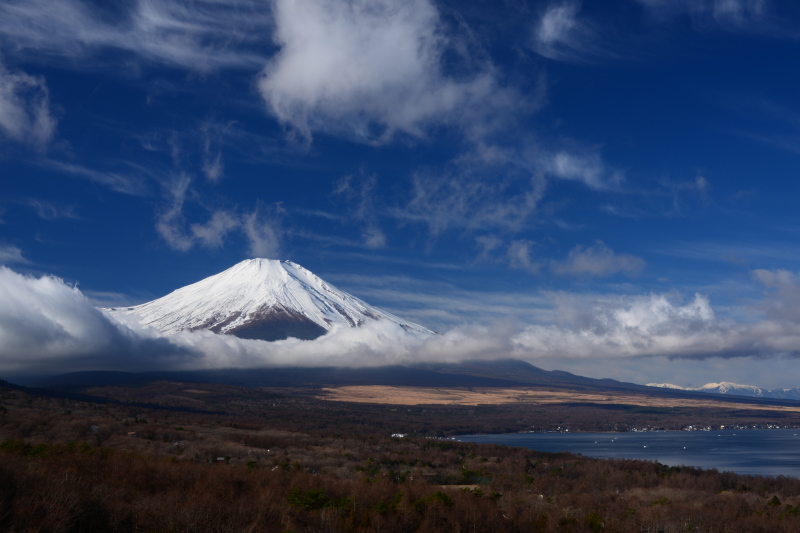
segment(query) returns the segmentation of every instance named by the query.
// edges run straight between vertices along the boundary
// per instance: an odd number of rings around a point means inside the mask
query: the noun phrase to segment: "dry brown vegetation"
[[[668,408],[683,407],[700,408],[714,408],[732,410],[750,409],[774,412],[800,413],[800,405],[783,405],[753,404],[732,402],[720,403],[712,398],[707,400],[648,396],[643,394],[626,393],[597,393],[578,391],[566,391],[562,389],[546,389],[529,387],[499,388],[473,387],[469,388],[424,387],[368,385],[370,386],[346,386],[322,388],[314,397],[322,399],[351,402],[402,405],[496,405],[516,403],[540,404],[587,403],[602,405],[607,404]]]
[[[534,388],[473,389],[358,386],[327,388],[293,388],[253,389],[224,385],[154,382],[136,386],[91,388],[84,392],[101,397],[170,409],[216,412],[289,430],[327,432],[349,434],[381,432],[390,434],[397,432],[439,437],[472,433],[497,433],[552,429],[564,427],[582,431],[624,431],[631,428],[679,429],[688,425],[701,426],[737,425],[758,426],[769,424],[800,427],[800,413],[797,406],[724,400],[656,397],[616,392],[593,393],[577,390]],[[364,397],[351,393],[365,388],[369,391]],[[518,391],[525,391],[525,401],[516,400]],[[510,399],[507,403],[492,403],[492,398]],[[349,397],[350,401],[341,401],[338,394]],[[477,397],[485,398],[485,402],[477,403]]]
[[[800,479],[736,475],[692,468],[672,468],[648,461],[604,460],[489,445],[462,443],[422,436],[438,427],[485,427],[506,407],[512,411],[505,423],[533,406],[427,406],[417,409],[342,403],[220,386],[161,383],[93,391],[134,401],[152,398],[152,406],[45,397],[10,388],[0,388],[0,531],[281,531],[286,532],[583,531],[745,531],[784,532],[800,530]],[[589,407],[548,405],[533,407],[550,411],[553,422],[569,415],[576,424],[602,413],[621,424],[660,415],[616,409],[583,412]],[[403,440],[389,437],[404,424],[419,424],[424,431]],[[697,410],[659,414],[699,422],[711,414]],[[764,412],[740,411],[741,420],[765,421]],[[202,412],[185,411],[189,405]]]

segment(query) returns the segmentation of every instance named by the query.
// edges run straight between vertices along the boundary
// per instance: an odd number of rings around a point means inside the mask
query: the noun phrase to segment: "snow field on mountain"
[[[337,289],[306,269],[290,261],[251,259],[240,263],[223,272],[177,290],[159,299],[135,307],[108,310],[113,314],[120,314],[138,318],[143,325],[152,327],[166,334],[174,334],[180,331],[218,328],[219,332],[226,333],[277,310],[292,312],[329,331],[336,325],[356,327],[375,320],[386,320],[397,324],[409,331],[432,334],[430,330],[399,318],[370,305],[355,297]]]
[[[769,389],[763,389],[755,386],[739,384],[724,381],[719,383],[708,383],[700,387],[682,387],[677,385],[666,383],[648,383],[647,386],[688,391],[693,391],[709,393],[741,396],[800,400],[800,389],[795,388]]]

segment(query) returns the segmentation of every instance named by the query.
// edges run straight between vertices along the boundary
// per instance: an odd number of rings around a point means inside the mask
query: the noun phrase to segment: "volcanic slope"
[[[106,309],[113,315],[133,318],[168,335],[187,330],[205,330],[245,338],[272,341],[292,337],[302,339],[314,339],[337,327],[357,327],[374,320],[390,321],[413,333],[431,335],[432,331],[371,306],[359,299],[334,287],[303,267],[290,261],[257,258],[243,261],[220,273],[177,290],[159,299],[133,307]]]

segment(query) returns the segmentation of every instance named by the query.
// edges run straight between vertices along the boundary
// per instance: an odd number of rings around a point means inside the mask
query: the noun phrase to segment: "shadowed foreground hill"
[[[400,408],[340,403],[221,385],[157,383],[89,389],[86,393],[105,394],[104,403],[91,402],[89,396],[43,396],[13,387],[0,387],[0,529],[14,531],[291,531],[298,532],[569,531],[743,531],[786,532],[800,529],[800,479],[737,475],[690,468],[672,468],[648,461],[605,460],[417,436],[391,438],[396,426],[417,423],[427,435],[441,431],[441,426],[487,424],[502,412],[463,407]],[[541,415],[580,417],[581,406],[550,413],[550,406]],[[150,397],[152,405],[126,403],[125,397]],[[597,410],[586,419],[602,416]],[[607,410],[606,415],[627,416]],[[703,416],[697,411],[682,416]]]
[[[68,373],[40,379],[33,384],[39,387],[63,389],[135,383],[162,380],[223,384],[250,387],[317,387],[351,385],[375,385],[469,387],[545,386],[578,390],[634,390],[655,396],[706,397],[710,395],[694,392],[650,387],[608,379],[588,378],[561,371],[546,371],[521,360],[502,359],[487,361],[469,361],[458,363],[428,363],[358,368],[336,367],[287,367],[132,373],[128,372],[96,371]]]

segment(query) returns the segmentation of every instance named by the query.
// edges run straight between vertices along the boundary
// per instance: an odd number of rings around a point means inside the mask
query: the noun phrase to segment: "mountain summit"
[[[112,314],[131,315],[145,325],[150,326],[168,335],[185,330],[206,330],[246,338],[273,341],[287,338],[314,339],[324,334],[336,325],[356,327],[373,320],[386,320],[396,323],[408,331],[431,334],[430,330],[399,318],[367,304],[358,298],[339,290],[301,266],[290,261],[271,260],[258,258],[243,261],[222,272],[177,290],[159,299],[133,307],[108,309]]]

